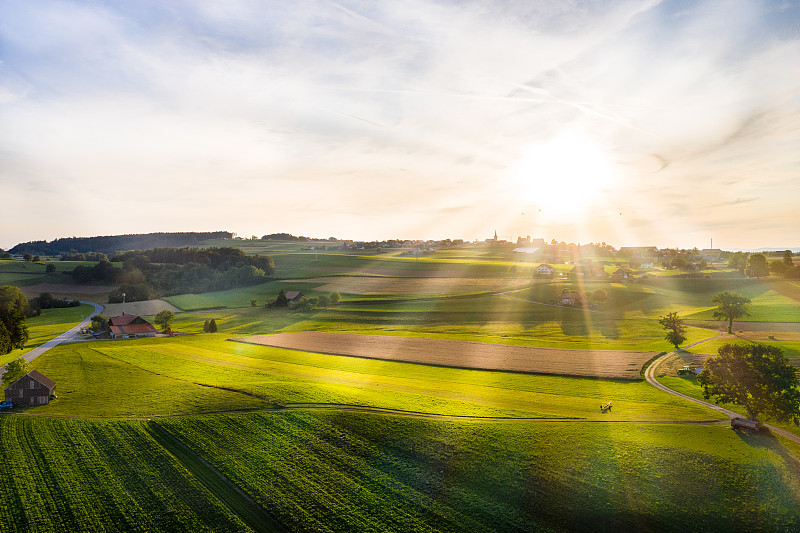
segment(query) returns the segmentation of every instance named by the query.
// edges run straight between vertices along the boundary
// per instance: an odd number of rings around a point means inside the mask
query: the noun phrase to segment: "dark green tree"
[[[9,385],[29,372],[28,363],[23,356],[13,360],[6,365],[5,371],[2,376],[2,383],[4,387]]]
[[[215,333],[218,331],[218,327],[216,322],[215,319],[211,319],[208,326],[209,333]]]
[[[684,319],[679,318],[676,312],[671,312],[666,315],[661,317],[659,321],[663,328],[667,330],[665,338],[677,350],[682,343],[686,340],[686,327],[684,324]]]
[[[56,271],[56,267],[55,264],[51,263],[48,263],[46,266],[46,270],[45,268],[46,273],[52,273]]]
[[[209,321],[207,319],[204,323],[203,328],[203,332],[205,333],[209,333],[210,331]]]
[[[27,262],[29,262],[33,261],[33,255],[29,253],[25,253],[23,256],[23,260]]]
[[[322,294],[317,297],[317,305],[320,307],[327,308],[329,304],[330,301],[328,295]]]
[[[161,326],[163,330],[167,330],[170,326],[175,317],[174,313],[170,310],[165,309],[156,314],[154,321],[155,324]]]
[[[25,316],[15,309],[11,309],[0,316],[0,321],[3,325],[4,332],[3,334],[7,339],[2,343],[7,346],[7,351],[0,353],[0,355],[7,353],[16,348],[22,349],[29,338],[29,333],[25,321]]]
[[[800,422],[800,381],[797,376],[798,369],[790,364],[779,347],[760,344],[724,344],[718,351],[718,355],[708,358],[698,379],[706,399],[710,398],[717,403],[732,403],[744,407],[749,419],[758,420],[762,414],[781,422],[792,422],[797,426]]]
[[[728,333],[732,333],[732,325],[734,320],[742,317],[749,316],[746,306],[751,303],[750,299],[745,297],[738,293],[734,293],[725,291],[716,295],[712,298],[712,302],[719,305],[713,312],[713,318],[727,319],[729,322],[728,329]]]
[[[288,306],[288,300],[285,293],[284,289],[280,289],[280,290],[276,299],[275,304],[278,307],[284,307]]]
[[[257,305],[257,298],[252,298],[251,297],[250,302],[251,307],[256,307]]]
[[[331,305],[335,305],[339,303],[341,300],[341,296],[339,292],[338,291],[334,291],[329,294],[329,300]]]
[[[29,310],[29,303],[27,298],[17,286],[5,285],[0,287],[0,316],[12,309],[16,309],[20,314],[27,315]]]

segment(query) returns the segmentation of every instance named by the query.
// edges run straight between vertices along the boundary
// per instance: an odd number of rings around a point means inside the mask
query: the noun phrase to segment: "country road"
[[[86,318],[77,325],[54,338],[24,354],[26,361],[30,362],[52,348],[63,342],[75,339],[80,329],[86,326],[91,322],[91,318],[95,315],[101,313],[103,309],[102,305],[90,302],[80,302],[84,304],[92,305],[94,309],[87,318]],[[0,376],[5,370],[5,365],[0,368]]]
[[[705,401],[694,398],[669,388],[656,380],[655,373],[658,366],[668,358],[676,353],[676,351],[672,351],[656,359],[645,371],[645,378],[650,384],[659,389],[674,395],[691,401],[717,411],[731,418],[737,417],[746,418],[746,416]],[[782,429],[768,424],[764,424],[769,430],[797,443],[800,444],[800,437]],[[721,331],[717,336],[702,340],[685,346],[686,349],[721,337],[726,334]]]

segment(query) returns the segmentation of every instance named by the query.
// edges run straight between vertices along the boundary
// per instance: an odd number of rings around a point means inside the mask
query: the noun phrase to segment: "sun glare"
[[[513,169],[513,176],[520,195],[520,200],[524,202],[531,208],[538,208],[551,217],[562,215],[572,216],[593,205],[599,204],[614,181],[613,165],[605,150],[581,134],[565,133],[549,141],[533,145]]]

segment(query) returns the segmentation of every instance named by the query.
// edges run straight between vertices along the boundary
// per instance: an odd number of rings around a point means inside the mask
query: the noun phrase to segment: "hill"
[[[133,234],[106,236],[61,238],[50,241],[34,241],[18,244],[8,251],[13,254],[20,254],[29,253],[37,255],[53,256],[63,254],[74,250],[80,253],[92,252],[111,253],[119,251],[154,248],[196,246],[200,243],[212,239],[233,239],[233,233],[224,231],[214,232],[192,232]]]

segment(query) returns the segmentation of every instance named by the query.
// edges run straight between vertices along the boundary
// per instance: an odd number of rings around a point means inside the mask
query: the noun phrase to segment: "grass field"
[[[25,323],[28,328],[29,339],[23,350],[15,350],[8,354],[0,356],[0,367],[14,359],[41,345],[78,324],[92,312],[93,306],[82,304],[76,307],[55,309],[45,309],[40,316],[33,317],[26,319]]]
[[[773,441],[758,437],[741,438],[723,425],[621,425],[570,423],[464,423],[345,413],[299,414],[258,414],[170,419],[163,424],[277,515],[293,531],[508,531],[583,530],[590,524],[593,531],[671,531],[792,530],[800,526],[800,463]]]
[[[83,421],[21,416],[0,416],[0,499],[0,530],[7,532],[121,531],[248,531],[243,523],[205,489],[168,453],[151,436],[144,421]]]
[[[58,383],[59,399],[33,411],[53,415],[116,416],[151,416],[259,408],[296,404],[343,404],[447,415],[525,417],[572,417],[605,420],[611,417],[599,412],[598,404],[614,400],[614,419],[672,420],[677,419],[705,420],[718,418],[715,413],[657,391],[643,381],[625,382],[441,368],[402,363],[317,354],[231,342],[223,334],[128,341],[95,342],[57,347],[34,361],[33,366]]]

